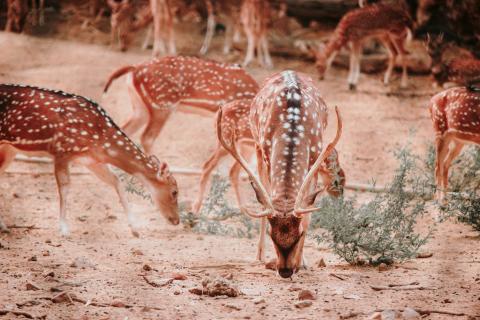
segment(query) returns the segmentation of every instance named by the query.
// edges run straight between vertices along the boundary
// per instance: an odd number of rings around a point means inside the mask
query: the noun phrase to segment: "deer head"
[[[284,278],[290,277],[300,266],[308,223],[304,223],[304,215],[321,209],[313,206],[316,198],[325,188],[316,188],[316,179],[321,166],[333,151],[341,135],[342,124],[337,107],[336,112],[338,124],[336,138],[322,151],[321,135],[326,125],[326,107],[311,79],[297,74],[291,71],[286,71],[271,77],[252,103],[250,117],[253,135],[256,144],[261,151],[262,159],[256,159],[261,163],[264,179],[263,183],[255,176],[238,150],[234,133],[229,137],[223,135],[220,121],[221,113],[217,118],[217,135],[222,145],[240,164],[248,174],[257,199],[265,209],[262,213],[253,213],[242,207],[243,212],[253,217],[267,217],[270,224],[270,233],[277,255],[277,272]]]
[[[161,162],[153,155],[148,158],[150,164],[154,167],[153,174],[138,177],[144,181],[145,185],[147,185],[152,196],[153,201],[162,214],[168,221],[174,225],[178,225],[180,221],[178,211],[178,191],[177,182],[169,170],[168,166],[165,162]]]

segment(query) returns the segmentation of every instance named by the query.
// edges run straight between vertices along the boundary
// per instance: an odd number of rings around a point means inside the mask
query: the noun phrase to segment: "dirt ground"
[[[57,230],[58,218],[57,193],[51,165],[16,161],[0,179],[0,213],[8,225],[26,226],[35,225],[35,229],[12,229],[12,233],[0,235],[0,309],[12,309],[48,319],[313,319],[366,318],[377,309],[405,309],[445,311],[464,315],[455,316],[438,313],[427,314],[424,319],[472,319],[480,316],[480,237],[467,226],[446,222],[438,227],[433,237],[422,250],[434,254],[429,258],[412,260],[381,271],[373,267],[352,267],[310,238],[305,245],[309,268],[301,271],[290,280],[283,279],[254,261],[257,240],[196,234],[182,228],[168,225],[147,201],[130,195],[142,225],[140,239],[132,236],[114,191],[81,168],[76,167],[69,201],[68,216],[72,233],[69,238],[62,238]],[[380,75],[363,75],[357,92],[348,92],[346,83],[347,71],[334,67],[325,80],[318,83],[328,105],[340,107],[344,120],[344,132],[338,147],[343,167],[350,182],[366,182],[373,179],[382,184],[390,179],[395,165],[391,151],[411,140],[414,151],[422,155],[433,136],[426,103],[434,91],[427,76],[411,76],[408,88],[400,91],[398,73],[390,87],[383,86]],[[73,92],[96,100],[122,125],[131,111],[124,79],[116,81],[106,96],[102,96],[102,87],[109,74],[119,66],[138,63],[149,58],[149,53],[135,48],[124,54],[106,47],[107,35],[77,29],[57,33],[56,39],[0,33],[0,82],[29,84]],[[175,113],[155,144],[154,154],[174,167],[199,168],[215,146],[213,119]],[[196,296],[188,291],[199,286],[205,277],[229,276],[243,294],[236,298]],[[273,72],[291,68],[315,76],[313,63],[276,57],[274,70],[265,70],[255,65],[247,69],[259,82]],[[180,190],[180,201],[192,202],[198,190],[198,176],[176,175]],[[201,42],[200,34],[180,32],[179,52],[193,55]],[[425,290],[395,290],[375,291],[370,286],[409,283],[418,282]],[[310,307],[296,308],[298,289],[309,289],[318,295]],[[219,54],[221,43],[216,39],[209,58],[239,62],[243,56],[238,51],[225,58]],[[51,299],[60,289],[90,303],[73,302],[53,303]],[[186,275],[186,280],[166,281],[175,273]],[[161,283],[157,288],[148,283],[143,276]],[[27,290],[27,283],[34,283],[40,290]],[[2,316],[0,310],[0,319],[17,319],[10,313]],[[254,201],[249,186],[244,186],[244,192]],[[273,249],[268,241],[268,258],[274,257]],[[327,267],[318,267],[317,263],[323,257]]]

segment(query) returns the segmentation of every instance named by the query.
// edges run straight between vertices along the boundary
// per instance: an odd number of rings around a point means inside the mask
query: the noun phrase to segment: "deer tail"
[[[137,68],[134,66],[125,66],[121,68],[112,73],[109,78],[104,88],[104,91],[102,92],[106,93],[112,82],[116,79],[122,76],[127,73],[134,71]]]

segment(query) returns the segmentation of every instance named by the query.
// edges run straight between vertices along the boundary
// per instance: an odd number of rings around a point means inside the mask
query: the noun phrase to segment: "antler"
[[[232,132],[233,137],[231,140],[231,147],[224,139],[222,133],[222,128],[221,124],[222,118],[222,109],[220,106],[217,116],[216,122],[217,132],[217,136],[219,141],[222,145],[235,159],[242,167],[246,171],[255,190],[258,196],[259,192],[260,201],[267,209],[263,212],[259,214],[254,214],[250,212],[245,208],[241,208],[242,212],[243,212],[252,217],[261,217],[269,215],[274,211],[270,198],[266,190],[258,178],[254,174],[247,164],[247,162],[239,152],[235,140],[236,130]]]
[[[315,211],[319,209],[315,207],[302,209],[300,207],[304,199],[306,191],[309,186],[311,180],[316,173],[319,167],[331,153],[334,149],[340,138],[342,131],[342,120],[337,106],[336,105],[335,110],[337,118],[337,132],[335,137],[333,141],[327,146],[323,152],[317,159],[313,165],[305,178],[297,196],[295,203],[294,210],[294,215],[298,216]]]

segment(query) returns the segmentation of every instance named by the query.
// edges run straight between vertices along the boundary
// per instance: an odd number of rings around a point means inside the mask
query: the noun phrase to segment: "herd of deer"
[[[343,193],[345,174],[341,167],[336,146],[341,136],[343,126],[339,111],[336,107],[336,135],[330,143],[324,141],[329,109],[313,80],[309,76],[288,70],[271,75],[261,86],[240,66],[192,57],[169,56],[132,66],[125,66],[112,73],[104,89],[105,93],[115,79],[125,75],[134,113],[121,129],[95,101],[63,92],[22,85],[0,85],[0,172],[4,171],[18,153],[47,155],[53,159],[60,200],[60,229],[67,236],[66,201],[69,184],[69,164],[74,161],[84,165],[103,181],[114,187],[127,214],[133,234],[139,236],[134,227],[135,218],[130,210],[119,181],[108,165],[115,166],[136,177],[149,188],[154,202],[162,214],[174,225],[179,224],[177,184],[167,165],[151,154],[154,143],[170,115],[176,111],[216,116],[217,147],[203,166],[199,194],[190,211],[199,214],[209,176],[222,157],[230,154],[235,160],[230,172],[230,178],[241,211],[249,216],[262,219],[257,259],[264,260],[267,228],[277,254],[277,271],[281,277],[288,278],[303,265],[303,247],[311,213],[322,209],[315,206],[315,199],[324,192],[336,197]],[[466,143],[480,144],[480,90],[469,83],[480,75],[479,61],[472,58],[443,64],[441,38],[428,40],[428,50],[432,58],[433,74],[438,82],[455,82],[461,86],[448,89],[430,99],[430,111],[436,135],[437,160],[435,172],[439,199],[443,199],[447,186],[449,166]],[[389,62],[384,81],[388,84],[397,53],[403,62],[402,85],[406,85],[405,43],[411,35],[412,22],[405,12],[393,5],[373,4],[349,12],[341,20],[326,47],[317,52],[317,68],[322,77],[339,50],[347,44],[351,50],[349,85],[353,89],[357,84],[360,70],[359,63],[362,45],[365,39],[377,38],[389,51]],[[245,0],[241,14],[247,35],[252,34],[246,61],[250,59],[255,47],[265,65],[271,65],[263,24],[257,21],[266,9],[261,0]],[[245,169],[262,210],[255,212],[244,205],[239,188],[239,169]],[[171,25],[171,14],[161,4],[170,0],[152,0],[152,13],[161,12],[160,27],[154,26],[154,33],[163,32],[166,25]],[[141,129],[140,148],[129,137]],[[250,168],[248,158],[256,156],[257,174]],[[173,54],[175,50],[174,42],[167,40],[164,49]],[[208,48],[211,36],[207,31],[204,48]],[[223,3],[207,1],[212,8]],[[7,231],[6,225],[0,221],[0,230]],[[114,5],[123,5],[129,0],[124,0]],[[174,35],[169,30],[166,39]],[[318,187],[319,177],[323,183]]]

